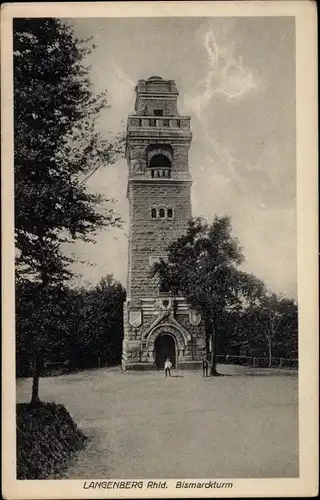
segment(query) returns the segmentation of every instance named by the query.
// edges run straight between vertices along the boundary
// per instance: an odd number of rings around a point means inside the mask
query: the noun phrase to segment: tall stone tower
[[[123,369],[139,369],[162,368],[166,357],[170,358],[175,368],[193,368],[198,366],[205,352],[205,334],[204,321],[196,311],[190,309],[184,299],[161,291],[157,277],[151,277],[151,266],[165,254],[167,245],[178,237],[185,231],[187,222],[191,215],[191,199],[190,192],[192,182],[188,166],[188,152],[191,144],[190,117],[180,116],[177,107],[178,92],[174,81],[154,76],[146,80],[139,80],[136,89],[135,113],[128,116],[126,154],[129,170],[127,195],[130,207],[127,291],[127,300],[124,306],[124,334],[122,364]]]

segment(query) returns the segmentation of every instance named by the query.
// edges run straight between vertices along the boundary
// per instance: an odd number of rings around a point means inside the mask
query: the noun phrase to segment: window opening
[[[167,213],[167,217],[171,219],[173,218],[173,210],[172,208],[168,208]]]
[[[166,156],[162,154],[157,154],[150,159],[149,166],[151,168],[171,168],[171,164],[170,159]]]
[[[151,211],[151,216],[153,219],[157,218],[157,210],[154,208],[152,208]]]
[[[162,207],[159,211],[159,214],[160,218],[164,218],[165,216],[165,211]]]
[[[163,116],[163,109],[155,109],[153,112],[154,116]]]
[[[159,292],[162,293],[166,293],[170,292],[170,289],[166,281],[165,280],[163,281],[161,280],[159,284]]]

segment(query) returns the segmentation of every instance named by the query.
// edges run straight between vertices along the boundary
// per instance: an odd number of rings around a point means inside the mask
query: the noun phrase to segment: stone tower
[[[185,231],[187,222],[191,215],[191,199],[190,192],[192,182],[188,165],[188,152],[191,144],[190,117],[180,116],[177,107],[178,92],[174,81],[154,76],[146,80],[139,80],[136,89],[135,113],[128,116],[126,154],[129,170],[127,195],[130,207],[127,292],[127,300],[124,306],[124,334],[122,363],[123,369],[139,369],[162,368],[166,357],[170,358],[175,368],[193,368],[198,366],[205,352],[205,334],[204,321],[196,311],[190,309],[183,298],[173,296],[160,290],[157,277],[151,276],[151,267],[159,258],[164,257],[166,246]]]

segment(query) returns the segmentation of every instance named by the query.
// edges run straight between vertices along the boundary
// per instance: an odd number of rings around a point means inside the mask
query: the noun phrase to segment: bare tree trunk
[[[270,368],[272,364],[272,348],[270,343],[268,346],[268,367]]]
[[[39,395],[39,380],[41,372],[41,368],[42,362],[41,357],[39,352],[38,351],[35,355],[33,370],[33,376],[32,391],[31,404],[34,405],[38,404],[40,402]]]
[[[32,389],[31,404],[34,405],[38,404],[40,402],[39,393],[39,381],[42,369],[43,363],[43,355],[39,346],[40,340],[36,338],[34,341],[35,345],[35,351],[33,371],[33,378]],[[43,308],[41,311],[45,298],[45,291],[49,281],[49,279],[45,271],[42,274],[42,281],[40,289],[39,298],[40,313],[44,314],[43,313]],[[40,330],[33,333],[36,335],[41,335],[41,328],[39,324]]]
[[[210,376],[219,376],[219,372],[218,374],[216,367],[217,361],[217,334],[212,321],[210,322],[211,332],[210,331],[211,338],[212,352],[211,361],[210,372]]]

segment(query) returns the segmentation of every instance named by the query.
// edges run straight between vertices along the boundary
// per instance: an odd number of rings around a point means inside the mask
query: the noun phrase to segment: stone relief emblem
[[[132,171],[135,173],[144,171],[143,170],[143,161],[139,159],[133,159],[132,161],[131,159]]]
[[[138,109],[136,113],[136,115],[141,116],[147,115],[147,104],[140,104]]]
[[[192,325],[196,326],[200,324],[201,320],[202,319],[201,314],[194,310],[190,310],[189,315],[189,320]]]
[[[132,327],[137,328],[141,326],[142,324],[142,311],[140,310],[131,310],[129,313],[129,322]]]
[[[161,298],[157,300],[157,307],[162,311],[169,311],[172,309],[173,303],[172,298]]]

